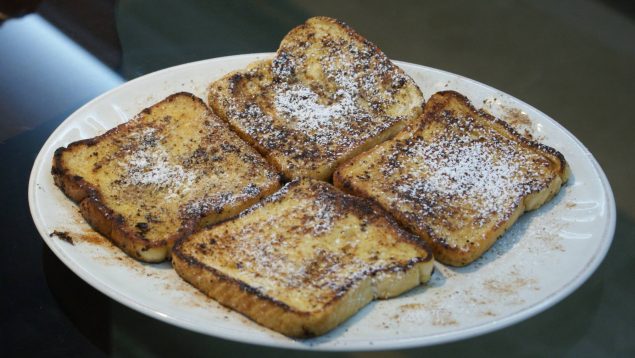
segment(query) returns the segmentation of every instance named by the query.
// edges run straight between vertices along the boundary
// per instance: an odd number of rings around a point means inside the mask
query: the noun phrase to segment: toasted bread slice
[[[525,139],[504,122],[474,108],[467,98],[455,92],[448,91],[434,94],[426,104],[420,127],[415,132],[405,131],[370,151],[360,155],[341,166],[334,175],[334,184],[347,192],[373,199],[395,216],[400,223],[429,243],[437,260],[450,265],[463,266],[480,257],[517,219],[524,211],[536,209],[555,195],[568,177],[569,169],[562,154],[551,148]]]
[[[304,177],[328,180],[339,163],[395,135],[408,121],[420,116],[424,101],[421,92],[412,79],[396,66],[374,45],[343,23],[326,17],[314,17],[291,31],[286,35],[273,59],[253,63],[247,69],[231,73],[211,84],[209,94],[209,104],[219,116],[225,120],[246,140],[253,145],[289,179]]]
[[[178,242],[173,249],[172,263],[178,274],[193,285],[222,304],[240,312],[258,323],[289,336],[300,337],[320,335],[334,328],[375,298],[390,298],[429,280],[433,266],[431,255],[420,240],[400,227],[386,212],[368,200],[347,195],[327,183],[311,179],[290,182],[275,194],[235,218],[199,232]]]
[[[55,151],[52,173],[56,183],[66,195],[79,204],[84,217],[96,230],[108,237],[129,255],[143,261],[156,262],[164,260],[175,240],[192,232],[197,226],[217,222],[234,215],[280,188],[280,177],[261,155],[230,130],[227,125],[212,113],[201,99],[187,93],[178,93],[144,110],[135,118],[97,137],[78,141]]]

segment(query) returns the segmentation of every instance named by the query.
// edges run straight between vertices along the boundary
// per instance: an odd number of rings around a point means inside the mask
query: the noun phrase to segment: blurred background
[[[48,136],[69,114],[94,97],[126,81],[166,67],[226,55],[274,51],[285,33],[311,16],[324,15],[342,19],[380,47],[389,57],[450,71],[493,86],[536,107],[562,124],[585,144],[606,172],[616,197],[618,212],[617,230],[611,251],[599,269],[580,289],[548,311],[502,331],[459,342],[424,348],[373,354],[380,356],[404,357],[430,355],[449,356],[635,356],[635,191],[632,184],[635,177],[635,116],[630,106],[635,100],[635,2],[618,0],[402,1],[283,0],[279,1],[54,0],[50,1],[0,1],[0,159],[0,200],[6,207],[0,215],[5,236],[0,245],[1,352],[10,356],[162,356],[166,355],[209,356],[229,355],[294,356],[299,352],[251,346],[200,335],[153,320],[108,299],[75,276],[44,245],[31,220],[26,197],[28,176],[36,154]],[[331,356],[358,356],[372,353],[345,353]]]

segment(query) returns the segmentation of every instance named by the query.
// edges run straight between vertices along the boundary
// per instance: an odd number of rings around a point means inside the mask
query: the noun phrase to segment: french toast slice
[[[192,232],[200,226],[211,224],[235,215],[261,198],[274,192],[280,187],[280,176],[261,155],[230,130],[226,124],[212,113],[202,100],[188,93],[177,93],[144,110],[134,118],[97,137],[78,141],[57,149],[54,156],[52,172],[55,182],[68,197],[79,204],[82,215],[96,230],[106,236],[128,254],[142,261],[157,262],[164,260],[175,240]]]
[[[478,258],[526,211],[536,209],[556,195],[569,176],[569,168],[562,154],[550,147],[528,140],[517,133],[506,123],[474,108],[467,98],[456,92],[447,91],[435,94],[428,100],[418,128],[414,131],[404,131],[392,139],[352,159],[336,170],[333,180],[335,185],[347,192],[375,200],[403,225],[429,244],[437,261],[450,265],[463,266]]]
[[[292,30],[285,36],[272,60],[262,60],[251,64],[245,69],[230,73],[209,85],[209,104],[220,117],[228,122],[239,135],[253,145],[289,179],[307,177],[328,180],[339,163],[393,136],[403,128],[406,122],[418,117],[422,111],[424,100],[420,90],[411,78],[389,60],[383,52],[344,23],[327,17],[314,17]]]
[[[433,268],[432,255],[421,241],[398,225],[385,211],[370,201],[345,194],[326,182],[306,178],[288,183],[281,190],[232,219],[203,230],[177,242],[173,248],[172,263],[177,273],[188,282],[220,303],[241,313],[264,326],[291,337],[308,337],[322,334],[334,328],[374,299],[394,297],[428,280]]]

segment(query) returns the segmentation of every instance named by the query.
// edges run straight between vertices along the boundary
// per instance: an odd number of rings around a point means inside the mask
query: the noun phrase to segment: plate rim
[[[399,338],[391,340],[381,340],[374,344],[366,340],[357,340],[343,346],[321,345],[301,345],[296,340],[276,341],[265,337],[255,339],[239,334],[212,334],[197,325],[162,312],[120,293],[117,289],[101,281],[88,270],[77,264],[57,246],[45,231],[44,225],[39,219],[35,208],[37,184],[36,180],[44,161],[48,159],[45,155],[58,133],[68,126],[72,117],[76,114],[114,92],[150,77],[159,75],[186,67],[221,61],[239,60],[274,55],[273,51],[219,57],[181,64],[152,72],[123,83],[94,98],[68,115],[56,128],[47,139],[39,150],[30,173],[28,187],[28,200],[31,217],[41,237],[54,254],[74,273],[98,291],[121,304],[145,315],[169,324],[219,339],[225,339],[237,342],[279,348],[320,351],[371,351],[420,347],[453,342],[474,337],[503,329],[532,317],[556,305],[578,288],[595,272],[606,256],[614,237],[616,222],[616,207],[614,195],[607,177],[596,159],[583,143],[557,121],[538,109],[515,97],[495,88],[462,75],[440,69],[398,60],[391,60],[397,65],[454,76],[461,81],[465,81],[491,92],[503,94],[513,100],[537,112],[575,143],[592,165],[605,192],[604,198],[607,209],[607,225],[602,233],[598,249],[581,271],[558,290],[549,295],[545,299],[508,316],[454,331],[443,332],[422,337]]]

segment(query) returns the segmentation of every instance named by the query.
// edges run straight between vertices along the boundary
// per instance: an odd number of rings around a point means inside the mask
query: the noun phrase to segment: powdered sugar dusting
[[[256,185],[252,183],[245,186],[241,192],[233,191],[220,191],[215,193],[211,192],[204,193],[202,197],[189,202],[184,206],[183,211],[188,217],[200,217],[213,212],[220,213],[227,207],[258,196],[261,192],[260,188]]]
[[[224,192],[220,193],[208,194],[202,198],[190,202],[185,205],[184,210],[185,214],[189,217],[199,217],[211,212],[221,212],[226,206],[243,199],[243,195],[235,195],[229,192]]]
[[[279,175],[270,168],[256,150],[243,141],[222,122],[201,106],[194,112],[179,113],[176,106],[166,110],[156,106],[145,111],[137,118],[113,130],[104,150],[98,148],[89,156],[93,163],[89,170],[98,174],[99,186],[103,189],[103,199],[114,212],[122,215],[126,223],[137,233],[147,239],[152,240],[171,238],[185,226],[190,227],[202,219],[206,222],[223,219],[223,214],[232,213],[242,209],[262,195],[264,190],[271,190],[279,180]],[[180,97],[170,101],[180,101]]]
[[[415,116],[419,113],[423,99],[413,81],[391,62],[388,58],[369,43],[339,32],[335,29],[322,28],[318,30],[309,26],[304,29],[307,33],[286,38],[270,63],[262,63],[247,70],[225,77],[225,86],[211,87],[213,91],[219,88],[219,102],[232,124],[251,137],[268,153],[274,153],[273,158],[294,170],[310,170],[331,163],[354,150],[372,138],[397,124],[404,119]],[[319,36],[312,36],[319,31]]]
[[[320,60],[322,74],[327,85],[310,87],[314,83],[287,82],[291,73],[296,73],[295,67],[309,62],[313,59],[302,56],[294,59],[286,52],[282,52],[273,60],[274,90],[274,107],[278,115],[288,120],[290,125],[299,131],[308,134],[309,140],[322,145],[336,144],[348,146],[352,144],[345,134],[358,123],[372,121],[373,112],[380,110],[394,101],[392,97],[383,95],[382,77],[386,76],[391,77],[391,87],[400,88],[407,78],[395,69],[393,65],[378,54],[372,54],[366,49],[361,50],[351,45],[347,52],[338,47],[331,49],[328,55]],[[394,120],[376,121],[367,133],[360,133],[364,137],[374,135],[389,127]],[[359,71],[353,67],[357,65],[367,68],[375,66],[375,71]]]
[[[156,128],[149,127],[140,132],[132,133],[130,137],[133,143],[138,143],[134,150],[130,150],[130,154],[125,162],[118,164],[125,170],[126,174],[121,181],[122,184],[135,186],[139,185],[146,186],[153,186],[159,190],[163,189],[165,192],[164,200],[171,200],[177,198],[179,193],[187,192],[195,179],[196,175],[194,172],[185,170],[180,164],[174,162],[165,148],[160,144],[161,138]]]
[[[230,222],[222,229],[206,231],[204,235],[195,236],[197,250],[202,256],[198,258],[215,267],[232,270],[232,276],[237,276],[265,294],[277,297],[284,295],[289,298],[285,302],[308,302],[311,307],[316,307],[335,296],[345,294],[347,286],[362,279],[379,270],[389,269],[401,260],[402,264],[416,258],[416,252],[400,251],[396,259],[387,242],[395,238],[389,238],[380,246],[378,242],[369,243],[364,230],[360,230],[360,220],[343,210],[332,195],[340,195],[326,184],[291,183],[287,185],[276,194],[241,215],[238,222]],[[222,253],[218,257],[215,252]]]
[[[341,126],[342,122],[335,122],[334,119],[342,118],[346,116],[352,116],[359,112],[350,93],[343,90],[338,90],[335,95],[341,98],[330,105],[324,105],[319,103],[319,95],[303,85],[295,84],[290,86],[276,86],[275,105],[278,112],[295,120],[295,123],[299,129],[307,131],[316,131],[329,126]]]
[[[316,235],[320,235],[327,232],[332,228],[334,215],[333,214],[332,209],[322,203],[318,202],[317,204],[319,208],[314,217],[313,223],[307,223],[309,224],[313,224],[313,230]]]
[[[532,158],[530,152],[514,152],[512,146],[492,146],[465,136],[458,138],[442,138],[431,143],[418,142],[406,151],[410,159],[406,165],[413,165],[413,161],[418,161],[409,175],[408,180],[396,187],[397,191],[409,197],[428,196],[446,198],[464,198],[469,201],[473,210],[482,218],[491,213],[503,212],[509,209],[510,200],[526,194],[536,189],[530,181],[523,182],[521,177],[524,171],[524,163]],[[439,210],[433,203],[426,208],[430,210]],[[432,202],[439,202],[438,198]]]
[[[493,216],[501,215],[501,220],[505,220],[519,203],[520,198],[530,193],[544,189],[551,178],[549,160],[532,150],[523,147],[515,141],[501,135],[491,128],[477,124],[471,117],[457,121],[449,121],[438,128],[431,126],[435,132],[429,139],[416,135],[395,146],[395,150],[381,168],[385,176],[396,176],[395,193],[389,200],[393,203],[406,202],[413,206],[418,215],[439,237],[444,237],[443,233],[435,230],[457,229],[455,222],[480,226],[489,222]]]

